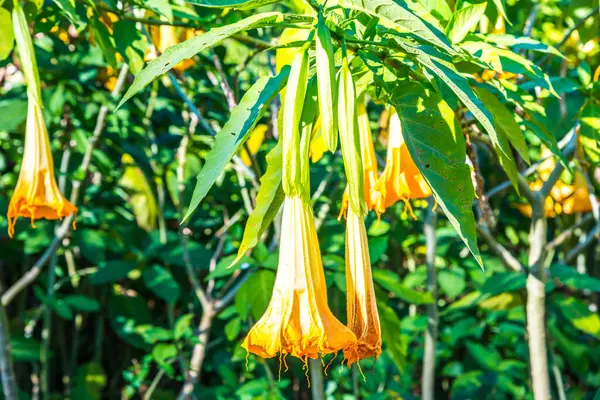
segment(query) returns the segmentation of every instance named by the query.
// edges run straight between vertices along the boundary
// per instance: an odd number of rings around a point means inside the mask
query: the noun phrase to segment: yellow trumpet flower
[[[324,355],[355,346],[356,336],[334,316],[327,304],[327,291],[313,215],[311,206],[297,196],[284,199],[281,234],[279,264],[272,297],[266,312],[252,328],[242,345],[248,351],[264,358],[271,358],[279,353],[282,358],[289,354],[307,361],[307,357],[317,358],[319,354]]]
[[[14,237],[16,220],[20,216],[31,219],[31,224],[35,229],[34,220],[43,218],[51,220],[65,217],[77,212],[77,208],[63,197],[60,192],[55,179],[53,168],[53,162],[48,135],[41,108],[35,99],[30,97],[26,124],[25,147],[18,181],[8,207],[8,233],[10,237]]]
[[[368,114],[363,100],[361,97],[357,102],[357,111],[358,129],[360,141],[362,163],[363,169],[364,185],[364,197],[367,210],[373,210],[375,205],[380,203],[381,193],[375,189],[378,178],[378,168]],[[345,215],[348,208],[349,197],[348,190],[345,190],[342,201],[342,205],[340,215]]]
[[[589,190],[584,177],[580,171],[575,171],[572,184],[567,184],[560,180],[558,180],[550,192],[550,196],[545,199],[545,216],[551,218],[561,214],[572,214],[591,211],[592,207]],[[536,191],[541,189],[550,176],[555,166],[555,161],[550,150],[545,148],[542,152],[542,157],[546,159],[540,164],[539,171],[540,178],[530,184],[531,189]],[[531,217],[532,211],[530,206],[526,204],[516,206],[523,215]]]
[[[397,114],[393,112],[390,118],[389,129],[388,147],[386,165],[382,174],[374,188],[380,193],[380,197],[374,207],[378,214],[384,213],[386,209],[400,200],[404,201],[406,206],[405,211],[409,212],[414,219],[415,217],[408,199],[428,198],[432,193],[430,188],[423,176],[416,166],[403,139],[401,129],[401,123]]]
[[[347,325],[356,336],[357,340],[356,344],[343,350],[348,367],[361,359],[373,356],[376,360],[381,353],[382,349],[381,331],[372,277],[367,235],[364,223],[363,217],[356,215],[350,206],[347,213],[346,232],[346,276],[347,298],[347,315],[348,321]]]
[[[158,53],[160,54],[164,53],[166,49],[189,39],[195,36],[195,33],[193,29],[177,27],[169,25],[162,25],[158,26],[154,25],[148,25],[148,30],[151,41]],[[194,65],[194,59],[187,59],[180,62],[173,68],[181,73]],[[151,52],[146,55],[146,61],[149,61],[157,57]],[[152,12],[147,12],[146,16],[155,16],[156,14]]]

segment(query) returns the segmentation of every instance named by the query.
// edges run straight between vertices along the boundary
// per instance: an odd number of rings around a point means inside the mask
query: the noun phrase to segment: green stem
[[[44,399],[50,399],[50,376],[51,372],[50,361],[51,334],[52,328],[52,307],[46,307],[44,314],[44,322],[42,330],[42,346],[40,358],[41,364],[41,372],[40,376],[41,382],[41,389]],[[48,274],[47,301],[53,301],[55,280],[56,276],[55,272],[57,261],[57,255],[54,253],[49,263]]]

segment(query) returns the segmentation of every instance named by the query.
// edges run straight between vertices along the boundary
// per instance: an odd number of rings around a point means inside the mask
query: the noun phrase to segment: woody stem
[[[437,303],[437,279],[435,267],[435,257],[437,248],[436,231],[436,222],[437,218],[436,213],[433,209],[434,203],[434,199],[430,197],[427,214],[424,226],[424,231],[426,244],[427,289],[433,299],[432,303],[427,306],[427,329],[425,335],[424,357],[422,379],[422,400],[433,400],[435,397],[435,379],[436,347],[439,318]]]

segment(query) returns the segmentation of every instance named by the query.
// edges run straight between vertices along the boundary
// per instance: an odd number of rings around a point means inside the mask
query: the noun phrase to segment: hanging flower
[[[381,176],[375,185],[375,189],[380,193],[380,197],[374,207],[378,214],[384,213],[386,209],[400,200],[405,202],[406,207],[404,212],[408,211],[413,218],[415,218],[409,199],[428,198],[432,193],[430,188],[423,176],[416,166],[403,139],[401,129],[401,123],[397,114],[393,112],[390,118],[389,127],[388,149],[387,154],[386,165]]]
[[[578,171],[574,171],[572,184],[568,184],[559,179],[550,191],[550,195],[545,200],[545,216],[551,218],[564,214],[568,215],[583,212],[587,212],[592,210],[589,188],[582,173]],[[535,191],[540,190],[549,178],[556,165],[554,159],[550,150],[546,148],[542,149],[542,158],[546,159],[539,165],[539,179],[530,183],[530,188]],[[530,204],[520,204],[517,207],[522,214],[531,217],[532,212]]]
[[[148,31],[152,43],[159,54],[161,54],[165,52],[167,48],[174,46],[195,36],[195,30],[188,28],[177,27],[169,25],[147,25]],[[180,62],[172,68],[178,71],[182,72],[194,65],[194,59],[187,59]],[[146,61],[153,60],[157,56],[155,52],[150,51],[146,55]],[[157,18],[155,12],[147,12],[146,16]]]
[[[16,220],[20,216],[31,219],[31,225],[35,228],[34,219],[59,219],[77,212],[77,208],[64,198],[57,187],[53,169],[53,162],[48,135],[40,106],[34,99],[30,98],[26,125],[25,146],[19,178],[8,208],[8,235],[13,238]]]
[[[313,215],[311,206],[297,196],[284,199],[281,233],[279,263],[273,294],[266,312],[250,331],[242,346],[248,351],[264,358],[271,358],[280,353],[281,357],[288,354],[306,360],[306,357],[317,358],[319,354],[323,355],[336,352],[341,349],[350,348],[356,344],[356,336],[332,314],[327,303],[327,291]]]
[[[381,353],[382,343],[380,325],[372,277],[367,236],[363,218],[354,213],[350,206],[347,214],[346,231],[346,276],[347,298],[347,325],[356,336],[357,340],[356,344],[344,349],[344,355],[349,366],[361,359],[373,356],[377,359]]]
[[[363,172],[363,178],[364,198],[367,210],[373,210],[375,205],[380,203],[380,192],[375,189],[376,184],[378,177],[377,159],[376,158],[368,114],[364,103],[364,99],[360,98],[357,102],[357,112],[358,128],[360,143]],[[349,197],[347,188],[343,195],[340,216],[345,215],[348,209]]]

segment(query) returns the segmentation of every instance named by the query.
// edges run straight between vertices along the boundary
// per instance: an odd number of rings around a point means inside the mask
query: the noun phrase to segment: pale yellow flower
[[[363,217],[356,215],[350,206],[347,213],[346,232],[346,276],[347,298],[347,310],[348,326],[356,336],[357,340],[356,344],[344,349],[344,355],[349,366],[363,358],[372,357],[378,358],[382,350],[382,344],[380,324],[373,283],[368,245],[368,240]]]
[[[77,208],[64,198],[60,192],[55,180],[53,162],[48,135],[41,108],[35,99],[29,98],[26,126],[25,147],[18,181],[8,207],[8,233],[10,237],[14,237],[16,220],[20,216],[31,219],[31,225],[35,228],[34,219],[59,219],[77,212]]]
[[[284,201],[280,245],[279,263],[272,297],[265,313],[251,329],[242,346],[250,352],[265,358],[290,354],[306,361],[308,357],[314,358],[354,346],[356,342],[356,336],[332,314],[327,303],[327,290],[312,210],[300,197],[287,197]]]
[[[432,193],[430,188],[425,179],[415,164],[403,139],[400,120],[397,114],[393,112],[390,118],[387,156],[386,165],[382,174],[375,186],[375,188],[381,195],[374,207],[378,214],[384,213],[386,209],[400,200],[405,202],[406,209],[415,219],[409,200],[429,197]]]

